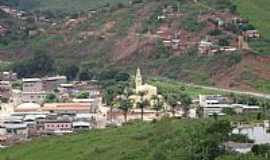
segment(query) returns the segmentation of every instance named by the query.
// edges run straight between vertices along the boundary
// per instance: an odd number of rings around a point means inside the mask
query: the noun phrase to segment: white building
[[[39,104],[43,103],[46,96],[46,93],[43,86],[43,81],[41,79],[37,78],[24,78],[23,81],[23,89],[21,95],[21,103],[39,103]]]
[[[204,116],[206,117],[214,115],[214,114],[219,115],[225,115],[225,113],[223,113],[223,110],[227,108],[231,108],[238,114],[246,112],[256,112],[261,108],[258,106],[253,106],[242,104],[231,104],[226,97],[225,97],[218,95],[199,95],[199,106],[203,108]]]

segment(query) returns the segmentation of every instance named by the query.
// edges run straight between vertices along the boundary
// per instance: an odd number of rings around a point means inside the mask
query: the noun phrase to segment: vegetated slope
[[[246,18],[261,32],[263,37],[261,41],[255,42],[251,42],[251,46],[260,54],[269,55],[270,53],[270,31],[269,33],[270,27],[270,1],[266,0],[255,0],[257,1],[251,0],[236,0],[237,8],[238,6],[238,11],[242,17]]]
[[[204,159],[209,160],[213,160],[217,157],[224,155],[223,148],[218,146],[227,138],[227,135],[230,131],[230,123],[226,121],[202,120],[163,120],[159,122],[146,124],[147,123],[137,123],[119,128],[115,128],[102,130],[95,130],[71,136],[57,137],[50,137],[37,139],[32,142],[17,145],[9,149],[0,151],[0,160],[5,160],[9,159],[16,160],[83,160],[124,160],[128,159],[141,160],[172,160],[176,159],[183,160],[199,160]]]
[[[21,9],[23,9],[29,11],[37,11],[37,10],[41,12],[44,11],[55,13],[55,12],[66,13],[74,13],[86,11],[108,5],[113,5],[119,3],[127,4],[130,1],[126,0],[75,0],[77,1],[69,0],[56,0],[58,1],[52,0],[6,0],[2,0],[2,3],[11,5],[16,6]]]
[[[36,4],[25,10],[34,15],[29,16],[40,21],[28,23],[24,21],[16,24],[24,25],[24,29],[5,37],[5,43],[0,45],[0,52],[7,53],[2,55],[2,60],[17,60],[23,57],[28,57],[35,52],[46,52],[56,60],[56,66],[57,70],[63,70],[62,66],[76,65],[82,74],[93,75],[102,71],[117,70],[132,72],[138,65],[142,68],[144,73],[151,76],[163,76],[184,81],[208,85],[217,85],[221,87],[264,91],[269,92],[270,88],[263,85],[269,82],[269,67],[262,67],[264,64],[268,66],[268,57],[261,58],[247,51],[241,51],[231,54],[221,54],[213,56],[199,56],[197,48],[200,40],[207,37],[216,38],[217,43],[227,41],[234,46],[236,45],[234,39],[238,36],[223,29],[216,37],[210,35],[215,29],[215,25],[210,20],[212,15],[220,15],[225,18],[230,19],[236,15],[228,11],[232,4],[228,0],[222,1],[216,0],[215,3],[205,0],[196,3],[186,0],[179,1],[175,0],[164,1],[150,0],[146,1],[134,0],[133,3],[125,3],[128,1],[113,1],[108,5],[106,0],[102,1],[73,1],[71,2],[67,0],[57,1],[55,5],[49,0],[40,2],[36,0],[25,0],[25,2],[17,5],[23,8],[22,4],[29,3]],[[165,46],[157,32],[168,29],[168,34],[181,33],[182,48],[176,51]],[[163,11],[166,6],[172,6],[173,14],[168,18],[164,20],[157,20],[158,16],[162,15]],[[96,8],[97,13],[89,14],[86,10]],[[66,12],[61,15],[62,7],[67,7]],[[69,4],[74,4],[74,8],[70,8]],[[241,76],[242,74],[246,75],[247,71],[249,76]],[[12,0],[8,0],[11,5]],[[68,5],[63,4],[68,1]],[[35,12],[40,8],[40,12]],[[208,5],[212,8],[205,7]]]

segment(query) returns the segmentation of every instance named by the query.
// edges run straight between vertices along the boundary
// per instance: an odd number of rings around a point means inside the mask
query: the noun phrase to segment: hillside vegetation
[[[214,160],[216,157],[219,160],[229,160],[234,159],[241,160],[245,160],[250,157],[256,160],[258,159],[265,160],[261,157],[257,157],[252,155],[238,156],[230,155],[230,158],[227,157],[223,149],[219,145],[228,138],[227,133],[231,131],[229,122],[222,120],[217,121],[209,120],[162,120],[161,122],[151,123],[137,123],[120,128],[116,128],[101,130],[96,130],[76,135],[61,137],[54,137],[37,139],[29,143],[17,145],[9,149],[0,151],[0,160],[70,160],[128,160],[172,160],[176,159],[183,160]]]
[[[197,2],[186,0],[170,0],[166,1],[154,0],[104,0],[96,1],[78,0],[74,1],[68,0],[4,0],[0,3],[8,4],[13,7],[25,10],[29,15],[26,20],[16,18],[9,15],[0,18],[0,25],[11,29],[5,36],[0,38],[0,57],[2,61],[0,68],[14,70],[22,77],[44,76],[50,74],[64,74],[73,79],[80,79],[84,80],[97,79],[105,73],[125,72],[132,73],[138,66],[142,68],[144,74],[150,76],[160,76],[183,81],[206,85],[214,85],[219,87],[264,92],[270,93],[269,81],[270,77],[270,59],[267,55],[268,47],[268,36],[267,25],[263,25],[259,17],[267,17],[267,5],[258,10],[264,4],[262,0],[253,5],[253,1],[245,1],[237,0],[234,5],[231,0],[202,0]],[[263,33],[263,39],[258,41],[250,41],[251,46],[260,54],[255,54],[250,51],[242,50],[226,54],[222,53],[212,56],[200,56],[198,50],[198,43],[207,37],[214,39],[218,45],[230,45],[235,46],[236,33],[225,29],[215,30],[216,21],[211,20],[211,15],[220,15],[229,20],[237,15],[237,10],[242,17],[251,16],[251,23]],[[173,34],[178,33],[182,35],[180,39],[184,46],[176,51],[165,45],[157,33],[161,28],[167,28]],[[164,8],[173,12],[173,16],[164,20],[158,20],[158,16],[162,16]],[[249,10],[249,5],[258,9]],[[44,70],[40,69],[36,64],[43,66]],[[36,57],[46,57],[37,60]],[[47,64],[46,59],[52,61]],[[90,10],[95,9],[94,14]],[[41,56],[37,54],[47,54]]]
[[[38,11],[36,10],[43,11],[55,12],[70,13],[76,13],[82,11],[87,11],[93,9],[99,8],[103,6],[109,5],[113,5],[119,3],[127,4],[129,0],[75,0],[77,1],[69,0],[56,0],[58,1],[52,0],[4,0],[3,1],[2,3],[13,5],[18,7],[18,8],[30,11]]]

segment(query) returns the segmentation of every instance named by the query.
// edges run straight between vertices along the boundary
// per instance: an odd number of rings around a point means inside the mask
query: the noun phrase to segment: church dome
[[[19,112],[17,111],[36,111],[40,109],[42,107],[38,104],[34,103],[24,103],[19,105],[18,105],[15,110],[15,111]]]

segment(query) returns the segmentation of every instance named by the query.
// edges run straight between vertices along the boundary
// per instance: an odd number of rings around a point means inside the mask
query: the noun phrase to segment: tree
[[[189,107],[192,103],[192,98],[189,96],[185,94],[181,94],[183,95],[180,95],[179,99],[181,103],[181,105],[183,109],[184,113],[184,117],[188,116],[187,115],[187,113],[189,109]]]
[[[163,99],[162,101],[161,97],[154,95],[155,96],[151,96],[153,97],[151,98],[153,102],[153,107],[156,111],[156,112],[158,116],[158,112],[163,108],[164,104]]]
[[[80,94],[76,97],[80,99],[85,99],[89,97],[89,92],[83,92],[79,93]]]
[[[119,109],[122,110],[124,117],[125,122],[127,122],[127,115],[130,110],[133,106],[133,102],[129,99],[127,98],[129,97],[124,96],[118,99],[119,102],[117,103],[119,103],[118,106]]]
[[[106,105],[110,106],[110,119],[112,122],[112,117],[113,103],[114,98],[115,94],[114,96],[114,90],[111,88],[109,88],[105,90],[104,99],[104,100],[106,104]]]
[[[63,69],[63,74],[66,75],[68,80],[72,80],[76,79],[77,75],[79,71],[79,68],[75,65],[68,65],[70,66],[65,66]]]
[[[13,69],[18,75],[20,77],[24,77],[39,76],[43,76],[48,75],[48,74],[53,72],[54,70],[54,59],[49,55],[43,51],[36,51],[33,56],[29,59],[26,59],[14,64]]]
[[[180,104],[180,100],[179,102],[180,99],[178,95],[176,94],[168,94],[167,96],[166,94],[166,99],[168,103],[171,107],[171,111],[173,115],[174,118],[175,116],[175,111],[176,107]]]
[[[130,77],[129,74],[125,73],[117,73],[114,78],[116,81],[128,81]]]
[[[141,101],[137,103],[137,107],[141,109],[141,118],[142,122],[144,118],[144,109],[147,104],[149,104],[147,100],[144,99],[145,93],[146,92],[139,92],[140,100]]]
[[[56,95],[51,93],[52,94],[48,94],[45,99],[45,102],[49,103],[58,102],[57,96]]]
[[[261,155],[265,157],[265,158],[269,158],[270,152],[270,144],[263,144],[261,145],[254,145],[252,148],[252,152],[256,155]]]

